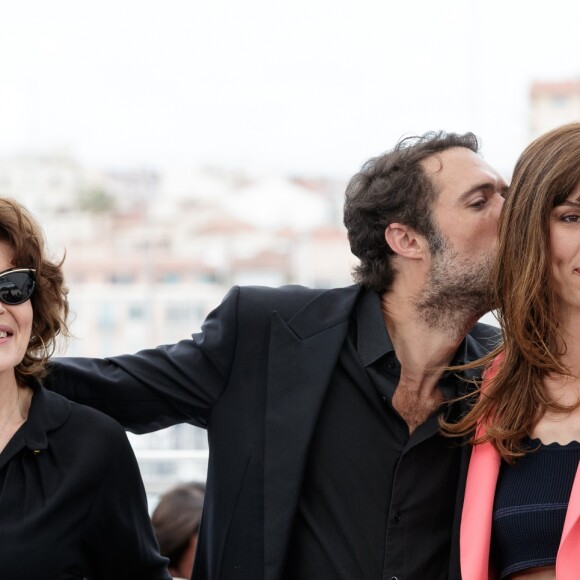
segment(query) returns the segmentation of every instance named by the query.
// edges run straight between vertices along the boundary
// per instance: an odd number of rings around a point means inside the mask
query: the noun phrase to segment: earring
[[[27,350],[23,360],[16,368],[18,373],[23,376],[40,376],[51,354],[41,335],[35,335],[30,338]],[[37,358],[31,354],[41,349],[40,346],[34,348],[31,344],[37,340],[41,343],[43,351],[44,351],[42,356]]]
[[[45,362],[49,359],[50,355],[50,354],[46,345],[41,335],[36,335],[42,344],[43,349],[44,351],[44,355],[42,358],[43,362]]]

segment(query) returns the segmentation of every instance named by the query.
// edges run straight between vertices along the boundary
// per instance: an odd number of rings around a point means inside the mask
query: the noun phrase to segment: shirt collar
[[[45,450],[48,446],[48,442],[47,433],[59,427],[67,421],[71,413],[71,403],[66,399],[44,388],[39,383],[32,385],[34,392],[27,420],[23,427],[24,443],[28,448],[34,451]]]
[[[356,350],[364,367],[369,366],[386,354],[392,353],[396,354],[385,323],[381,306],[380,295],[374,291],[363,289],[356,306],[356,319],[357,335]],[[477,359],[481,356],[481,351],[468,334],[461,342],[449,366],[458,366]]]
[[[363,290],[357,303],[356,310],[357,341],[356,346],[357,352],[364,367],[369,366],[387,353],[394,352],[393,346],[385,324],[382,312],[379,293],[369,290]]]

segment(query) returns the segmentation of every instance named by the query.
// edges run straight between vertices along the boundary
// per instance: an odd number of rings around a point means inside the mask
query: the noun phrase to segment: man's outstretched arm
[[[201,332],[176,344],[141,351],[136,354],[100,359],[66,357],[52,360],[50,372],[44,382],[46,387],[74,401],[96,408],[114,418],[127,429],[136,433],[149,432],[179,423],[190,423],[202,427],[206,427],[211,410],[223,392],[228,380],[237,340],[236,323],[236,313],[239,288],[233,288],[218,307],[205,320]]]

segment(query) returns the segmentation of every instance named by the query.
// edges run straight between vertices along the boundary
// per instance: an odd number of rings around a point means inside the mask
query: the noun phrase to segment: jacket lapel
[[[273,580],[280,577],[295,512],[299,496],[309,443],[313,434],[318,414],[347,331],[349,317],[359,290],[358,286],[323,293],[286,323],[277,312],[273,314],[270,342],[265,438],[264,504],[265,580]]]
[[[489,561],[493,506],[495,492],[500,466],[500,457],[490,442],[474,446],[471,455],[466,484],[460,535],[461,572],[463,580],[489,580]],[[477,436],[482,435],[479,428]]]
[[[573,580],[578,578],[578,554],[580,551],[580,466],[577,470],[568,506],[561,540],[556,563],[556,577],[560,580]]]

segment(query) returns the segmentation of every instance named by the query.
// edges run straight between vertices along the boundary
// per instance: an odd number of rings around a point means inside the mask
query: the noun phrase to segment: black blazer
[[[193,577],[199,579],[219,579],[275,580],[280,578],[300,490],[309,444],[324,396],[347,331],[349,318],[360,290],[358,286],[329,290],[314,290],[296,286],[279,288],[233,287],[219,307],[208,316],[199,334],[176,344],[102,360],[68,358],[57,361],[49,381],[52,388],[73,399],[100,409],[134,432],[148,432],[177,423],[186,422],[207,428],[210,448],[206,496]],[[486,325],[477,324],[468,337],[480,351],[495,332]]]

